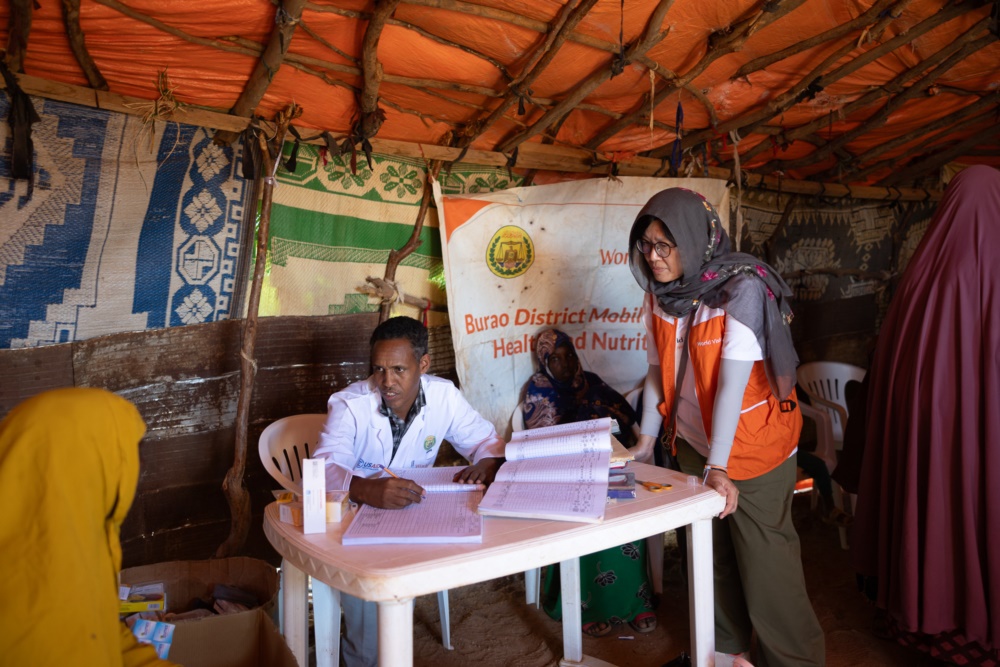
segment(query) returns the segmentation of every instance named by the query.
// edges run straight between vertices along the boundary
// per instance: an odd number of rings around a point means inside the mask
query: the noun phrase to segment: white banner
[[[685,187],[701,193],[715,206],[728,229],[729,201],[725,181],[713,179],[678,179],[623,177],[617,181],[598,179],[513,189],[481,195],[443,196],[436,182],[435,189],[445,269],[447,298],[458,373],[464,395],[477,410],[496,425],[499,434],[509,436],[511,416],[521,397],[522,389],[535,370],[534,338],[545,329],[556,328],[571,336],[584,369],[595,373],[623,394],[641,384],[646,371],[645,332],[641,319],[642,293],[628,267],[628,236],[636,214],[653,194],[670,187]]]

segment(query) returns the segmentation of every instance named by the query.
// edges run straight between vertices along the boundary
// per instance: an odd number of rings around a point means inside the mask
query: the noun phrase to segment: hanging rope
[[[676,137],[673,143],[671,155],[671,175],[676,176],[680,167],[682,155],[682,147],[683,129],[684,113],[680,97],[678,94],[678,100],[676,114]]]
[[[737,189],[735,238],[734,240],[736,252],[740,251],[743,227],[744,223],[742,209],[742,182],[743,178],[738,147],[741,138],[737,130],[733,130],[728,134],[732,141],[733,157],[733,174]]]
[[[656,76],[653,70],[651,68],[648,72],[650,84],[650,89],[649,98],[650,102],[649,125],[650,136],[649,139],[649,145],[651,149],[653,147],[654,135],[655,98],[655,88]]]

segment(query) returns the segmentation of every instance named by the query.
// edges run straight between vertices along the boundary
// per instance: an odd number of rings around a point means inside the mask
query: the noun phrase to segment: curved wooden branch
[[[97,90],[110,90],[107,83],[96,64],[91,57],[86,47],[84,36],[79,20],[80,8],[80,0],[61,0],[64,21],[71,49],[90,86]]]
[[[939,168],[961,155],[971,148],[981,144],[1000,135],[1000,124],[995,124],[947,149],[935,152],[924,159],[912,162],[903,169],[882,180],[880,184],[892,186],[902,183],[914,182],[927,173]]]
[[[582,101],[588,94],[610,78],[612,72],[610,66],[604,66],[577,85],[568,96],[546,112],[531,128],[503,142],[496,150],[506,153],[533,136],[543,132],[561,117],[571,112],[578,102]],[[665,38],[669,31],[660,29],[667,12],[673,4],[673,0],[661,0],[648,21],[644,35],[626,50],[626,61],[646,52]]]
[[[382,65],[377,58],[378,42],[386,22],[398,6],[400,0],[376,0],[376,7],[368,23],[363,40],[361,60],[363,79],[362,93],[359,100],[360,112],[360,120],[357,130],[362,138],[368,139],[376,135],[384,120],[384,113],[378,109],[378,94],[383,75]]]
[[[864,27],[875,24],[886,7],[896,2],[903,3],[910,0],[879,0],[866,11],[855,19],[819,34],[796,43],[779,51],[754,59],[741,66],[731,78],[733,80],[745,77],[770,65],[824,43],[835,40]]]
[[[470,123],[468,131],[458,140],[457,145],[463,147],[471,145],[473,141],[506,114],[522,92],[526,91],[551,62],[566,39],[594,5],[597,0],[585,0],[578,6],[574,3],[570,3],[561,11],[547,36],[529,57],[527,62],[518,76],[512,82],[509,90],[498,105],[484,118]]]
[[[393,18],[387,22],[391,25],[402,27],[412,31],[426,38],[438,43],[460,50],[483,60],[497,68],[505,80],[510,81],[513,77],[508,68],[501,62],[495,58],[470,47],[439,36],[415,24]]]
[[[708,38],[708,45],[705,56],[687,72],[672,85],[656,93],[653,102],[653,108],[657,107],[680,87],[691,82],[718,58],[741,48],[743,44],[751,35],[777,20],[802,4],[805,0],[763,0],[754,9],[751,16],[738,22],[727,30],[715,33]],[[634,123],[641,113],[650,106],[648,96],[630,112],[614,123],[602,130],[587,144],[588,148],[595,149],[628,126]]]
[[[855,49],[854,41],[848,41],[839,49],[831,54],[789,90],[771,100],[762,107],[743,116],[720,123],[713,127],[691,133],[682,139],[682,146],[686,148],[707,140],[714,136],[726,135],[735,129],[742,137],[759,130],[762,124],[787,110],[799,102],[814,83],[826,69]],[[671,149],[667,146],[648,153],[652,157],[660,157],[669,155]]]
[[[406,244],[398,250],[391,250],[387,261],[384,280],[391,282],[395,280],[395,274],[400,262],[419,247],[421,243],[419,238],[433,194],[432,183],[440,171],[442,165],[441,161],[433,161],[427,168],[421,202],[411,235]],[[389,318],[392,303],[383,303],[380,308],[380,324]]]
[[[953,6],[947,7],[902,34],[819,79],[816,85],[824,87],[856,69],[855,64],[860,61],[870,62],[874,59],[906,44],[941,24],[951,20],[968,9],[963,5],[960,12]],[[837,112],[840,117],[846,117],[858,110],[869,106],[891,93],[891,89],[899,90],[910,80],[918,76],[935,63],[923,61],[903,73],[887,87],[874,89],[840,108]],[[785,132],[786,140],[790,142],[819,130],[829,122],[827,118],[820,118]],[[747,161],[770,148],[764,141],[740,156],[742,160]],[[981,0],[973,0],[972,4],[981,4]],[[876,51],[881,52],[876,56],[872,56]]]
[[[350,62],[359,65],[358,60],[351,55],[343,51],[324,38],[310,27],[305,21],[300,19],[299,26],[303,31],[323,46]]]
[[[273,199],[274,180],[271,176],[281,158],[280,147],[290,124],[302,111],[292,104],[276,118],[278,155],[270,155],[267,142],[261,132],[258,136],[268,173],[263,179],[263,194],[256,240],[256,257],[247,314],[243,322],[241,354],[241,382],[235,421],[234,463],[223,480],[223,489],[231,514],[231,524],[229,536],[217,550],[215,556],[220,558],[233,556],[241,552],[249,532],[251,513],[251,502],[244,482],[248,446],[247,437],[249,415],[257,366],[254,356],[257,328],[257,318],[267,253],[271,207]]]
[[[888,100],[884,106],[856,127],[842,133],[825,146],[801,158],[778,162],[773,161],[761,169],[764,174],[779,169],[795,169],[815,164],[829,157],[835,149],[840,148],[862,135],[885,124],[891,114],[896,111],[907,101],[920,95],[938,78],[971,54],[996,41],[996,36],[990,34],[970,43],[967,41],[984,28],[988,18],[978,23],[952,44],[922,62],[922,66],[933,66],[940,62],[933,70],[924,75],[922,79]]]
[[[869,41],[875,42],[879,40],[883,32],[892,22],[900,17],[907,6],[911,4],[914,0],[900,0],[889,12],[887,16],[883,17],[868,33],[867,37]]]
[[[282,0],[281,5],[276,12],[275,27],[270,36],[269,41],[255,67],[243,91],[231,110],[232,115],[250,117],[256,108],[283,62],[296,27],[301,17],[306,0]],[[227,145],[239,136],[232,132],[221,131],[216,133],[213,141],[220,145]]]
[[[908,156],[921,150],[923,146],[932,145],[945,136],[985,120],[989,116],[997,113],[995,106],[1000,98],[1000,90],[952,114],[951,113],[913,131],[881,144],[857,156],[852,164],[848,165],[844,174],[861,179],[873,172],[893,164],[905,163]],[[882,161],[873,162],[877,157],[922,137],[925,138],[918,147],[904,153]],[[813,175],[823,177],[829,174]],[[936,130],[943,130],[932,135]],[[866,164],[870,165],[862,168]]]
[[[856,48],[853,41],[848,41],[791,89],[766,105],[743,116],[723,122],[718,128],[711,128],[690,134],[686,139],[686,145],[693,145],[717,133],[727,133],[735,129],[742,137],[760,129],[763,123],[795,106],[807,90],[821,90],[889,52],[909,43],[933,29],[961,15],[969,10],[968,4],[981,5],[982,0],[972,0],[972,2],[958,6],[947,6],[907,31],[864,53],[828,73],[816,76]],[[884,90],[876,89],[841,108],[840,113],[846,115],[871,104],[887,94]],[[827,123],[827,119],[819,119],[788,132],[787,137],[800,138],[814,132]],[[771,147],[766,142],[762,142],[746,153],[741,155],[742,160],[747,161]],[[923,68],[919,64],[907,72],[907,80],[918,75]],[[654,158],[666,153],[666,148],[649,154]]]

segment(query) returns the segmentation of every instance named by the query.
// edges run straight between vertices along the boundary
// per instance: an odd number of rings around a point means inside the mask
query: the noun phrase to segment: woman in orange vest
[[[802,421],[794,390],[797,359],[790,333],[789,288],[771,267],[750,255],[730,252],[729,239],[714,208],[699,193],[675,187],[654,195],[639,213],[630,235],[630,269],[647,294],[644,305],[649,363],[640,438],[635,451],[638,460],[650,460],[658,431],[665,417],[664,445],[672,448],[684,473],[695,474],[727,499],[725,508],[713,525],[717,666],[742,661],[756,630],[759,659],[770,667],[825,665],[823,633],[808,598],[802,571],[799,540],[791,519],[791,503],[796,474],[795,452]]]

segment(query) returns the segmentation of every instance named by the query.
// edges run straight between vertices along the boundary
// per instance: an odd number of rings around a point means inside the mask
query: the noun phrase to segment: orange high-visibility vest
[[[754,364],[743,398],[741,413],[728,463],[728,477],[737,480],[750,479],[771,471],[787,459],[797,446],[802,425],[801,411],[797,407],[797,398],[794,390],[788,398],[796,408],[783,412],[780,400],[771,391],[763,361],[758,359]],[[693,370],[697,397],[705,431],[710,440],[712,418],[722,359],[722,345],[725,329],[725,310],[700,304],[693,313],[686,342],[689,364]],[[662,377],[664,401],[657,407],[666,420],[670,418],[669,409],[674,403],[676,338],[677,319],[661,310],[652,295],[647,294],[647,305],[651,310],[651,329],[659,354]]]

